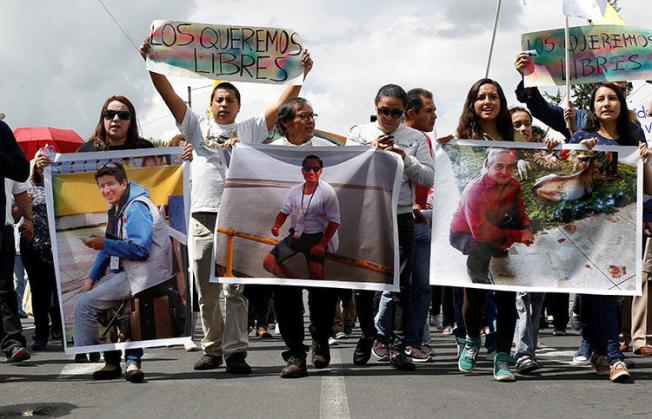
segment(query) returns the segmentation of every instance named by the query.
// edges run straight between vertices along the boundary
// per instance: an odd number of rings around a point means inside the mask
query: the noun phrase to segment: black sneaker
[[[90,362],[99,362],[100,360],[100,353],[98,352],[91,352],[93,353],[89,353],[89,358]]]
[[[286,367],[282,369],[281,374],[281,378],[299,378],[307,376],[306,359],[295,355],[289,357],[287,363]]]
[[[222,365],[223,361],[222,356],[216,356],[208,354],[203,354],[202,356],[193,366],[194,370],[206,370],[213,369],[217,368]]]
[[[331,358],[330,353],[328,342],[320,344],[317,340],[312,339],[312,363],[316,369],[320,369],[328,367]]]
[[[236,352],[226,357],[226,372],[234,374],[251,374],[251,367],[247,364],[246,360],[247,352]]]
[[[136,363],[129,363],[126,368],[125,377],[126,381],[134,383],[140,383],[144,381],[144,373]]]
[[[34,342],[32,345],[32,351],[43,351],[47,350],[47,342],[48,342],[47,338],[44,338],[40,337],[38,338],[34,338]]]
[[[374,339],[370,338],[362,337],[358,341],[354,351],[353,357],[353,361],[354,365],[362,366],[367,364],[371,356],[371,352]]]
[[[10,352],[6,356],[8,362],[21,362],[30,359],[31,355],[25,347],[19,346],[15,346],[17,347],[12,348]]]
[[[400,350],[396,352],[392,351],[390,357],[390,362],[392,366],[398,370],[407,371],[411,371],[415,369],[415,365],[407,356],[403,350]]]

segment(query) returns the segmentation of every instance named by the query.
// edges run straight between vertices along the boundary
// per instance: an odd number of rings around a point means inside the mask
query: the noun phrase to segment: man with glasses
[[[167,281],[172,275],[172,248],[164,218],[160,215],[147,190],[136,182],[129,182],[124,166],[117,162],[111,162],[101,166],[95,173],[95,179],[100,192],[109,205],[107,226],[105,236],[90,236],[83,241],[86,246],[98,252],[88,276],[82,281],[81,294],[74,303],[74,346],[89,346],[98,344],[98,316],[103,312],[116,306],[140,292]],[[140,367],[140,357],[142,351],[138,354],[126,353],[127,361],[126,380],[132,382],[143,382],[144,375]],[[120,375],[120,366],[107,370],[97,378],[114,378]]]
[[[285,221],[290,217],[290,226],[289,233],[264,259],[263,266],[269,272],[279,277],[290,278],[297,278],[296,274],[283,263],[300,252],[306,257],[309,278],[319,280],[324,279],[324,265],[326,251],[333,252],[338,248],[337,230],[340,224],[340,210],[338,198],[333,188],[327,183],[320,180],[323,170],[323,161],[317,155],[308,155],[303,159],[301,171],[305,181],[291,188],[287,195],[271,229],[273,235],[278,236]],[[286,286],[275,289],[275,305],[282,335],[288,350],[282,354],[288,365],[281,372],[281,378],[297,378],[307,375],[306,362],[306,350],[302,340],[304,336],[302,288]],[[316,368],[325,368],[330,363],[330,356],[328,352],[328,334],[333,321],[335,300],[331,289],[310,289],[311,311],[311,331],[313,335],[313,363]],[[324,309],[317,309],[318,303]]]
[[[415,197],[415,184],[430,186],[434,183],[434,172],[432,159],[425,135],[419,131],[402,124],[402,116],[409,100],[406,93],[399,85],[389,84],[380,88],[375,99],[377,121],[353,127],[347,138],[347,144],[371,145],[376,149],[396,153],[404,162],[404,173],[399,194],[397,222],[399,240],[400,270],[400,292],[390,294],[394,308],[394,319],[393,330],[378,335],[378,340],[374,342],[377,332],[373,322],[373,292],[359,290],[355,292],[358,316],[363,334],[356,347],[353,360],[355,365],[365,365],[369,360],[373,345],[374,352],[380,360],[389,361],[398,370],[414,370],[414,364],[405,354],[406,340],[411,328],[410,280],[415,238],[415,223],[412,211]]]
[[[226,164],[222,148],[233,145],[236,141],[252,143],[261,143],[268,137],[274,126],[278,109],[287,99],[298,96],[302,86],[288,86],[275,104],[271,106],[261,115],[237,122],[236,118],[240,110],[240,92],[232,83],[222,82],[215,86],[210,97],[210,117],[192,111],[176,93],[165,75],[149,72],[153,84],[170,110],[181,132],[193,146],[191,205],[191,222],[194,274],[204,334],[202,342],[203,355],[194,365],[195,370],[215,369],[222,364],[223,354],[226,354],[226,372],[245,375],[252,371],[246,360],[248,345],[248,301],[243,294],[244,286],[237,284],[225,285],[226,312],[230,314],[224,323],[219,305],[219,296],[222,285],[209,282],[215,226],[226,175]],[[312,66],[312,60],[306,49],[303,54],[304,80]],[[150,41],[146,37],[140,49],[142,58],[146,58],[150,48]]]

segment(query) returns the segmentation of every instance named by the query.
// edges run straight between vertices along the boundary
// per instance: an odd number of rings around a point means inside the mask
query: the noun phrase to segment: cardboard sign
[[[610,81],[620,81],[640,79],[652,79],[652,62],[649,58],[652,53],[652,31],[641,28],[618,25],[592,25],[588,26],[570,28],[569,42],[570,50],[570,75],[572,84],[579,84]],[[521,40],[522,49],[531,53],[531,62],[525,80],[525,87],[561,85],[565,85],[565,46],[563,29],[545,31],[523,34]]]
[[[147,69],[161,74],[192,77],[201,77],[220,80],[277,84],[302,84],[303,70],[301,56],[304,49],[299,34],[289,29],[217,25],[183,22],[153,21],[151,32],[151,47],[147,62]]]

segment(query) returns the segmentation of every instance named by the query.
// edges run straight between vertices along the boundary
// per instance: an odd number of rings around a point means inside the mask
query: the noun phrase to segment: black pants
[[[455,314],[453,293],[455,292],[453,287],[442,286],[441,289],[442,290],[441,295],[443,320],[442,322],[444,327],[449,326],[454,326],[456,322]]]
[[[495,291],[496,304],[497,308],[496,327],[497,352],[501,352],[509,354],[512,346],[517,314],[515,306],[515,292]],[[466,288],[464,293],[463,316],[466,328],[467,335],[472,338],[479,338],[483,319],[486,291],[482,289]]]
[[[277,320],[283,338],[288,350],[284,358],[288,356],[297,356],[305,358],[307,349],[303,343],[304,339],[303,300],[303,288],[295,286],[275,286],[272,291]],[[337,299],[337,290],[330,288],[316,288],[307,288],[309,294],[310,326],[309,328],[312,338],[324,348],[328,348],[328,342],[335,314],[335,306]]]
[[[61,330],[61,321],[58,296],[54,268],[53,263],[47,261],[42,258],[38,251],[27,243],[21,240],[20,246],[23,262],[28,275],[32,297],[32,307],[34,318],[35,329],[34,338],[47,340],[49,336],[49,326],[51,318],[53,329]]]
[[[268,285],[246,285],[244,293],[249,301],[248,318],[249,327],[263,327],[267,328],[270,321],[270,316],[272,309],[272,286]]]
[[[18,312],[17,297],[14,287],[13,276],[13,272],[15,256],[15,247],[13,226],[5,226],[0,233],[0,323],[0,349],[7,354],[10,354],[14,347],[23,347],[27,344],[22,334],[22,328]]]

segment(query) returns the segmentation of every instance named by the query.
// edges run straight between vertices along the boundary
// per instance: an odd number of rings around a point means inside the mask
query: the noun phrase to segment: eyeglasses
[[[120,120],[129,120],[131,117],[131,113],[128,111],[124,111],[110,110],[108,109],[104,111],[103,115],[104,119],[112,120],[117,115]]]
[[[315,172],[315,173],[320,171],[322,168],[318,166],[304,166],[303,165],[302,170],[306,172],[312,171]]]
[[[388,108],[377,108],[377,112],[381,115],[387,117],[391,117],[395,119],[400,117],[404,114],[402,109]]]
[[[316,120],[318,116],[318,114],[314,113],[303,113],[301,114],[297,114],[296,117],[300,119],[305,122],[311,120],[309,119]]]

